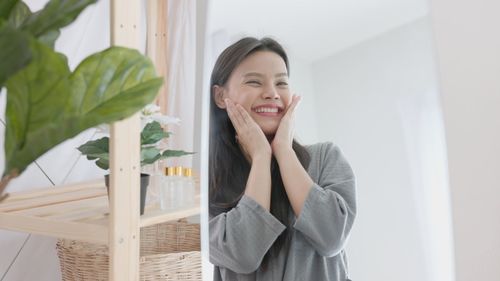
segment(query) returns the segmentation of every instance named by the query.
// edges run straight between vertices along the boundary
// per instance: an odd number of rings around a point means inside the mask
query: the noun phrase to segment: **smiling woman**
[[[344,248],[356,215],[355,184],[354,173],[338,146],[330,142],[303,146],[294,140],[294,117],[296,108],[301,98],[291,93],[288,83],[289,66],[287,54],[279,43],[269,38],[258,39],[247,36],[225,49],[216,61],[211,78],[211,115],[209,161],[210,251],[210,260],[214,265],[214,280],[347,280],[347,262]]]
[[[264,50],[252,53],[234,69],[225,85],[214,85],[215,101],[218,107],[225,108],[224,98],[228,98],[242,106],[262,129],[267,136],[273,135],[276,131],[280,121],[284,113],[284,108],[289,106],[291,102],[291,94],[288,84],[288,76],[287,65],[280,55],[271,51]]]

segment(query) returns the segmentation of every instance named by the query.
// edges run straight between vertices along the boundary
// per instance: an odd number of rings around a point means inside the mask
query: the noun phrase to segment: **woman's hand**
[[[271,158],[272,154],[271,147],[267,139],[262,130],[258,125],[241,105],[233,103],[230,99],[225,99],[228,115],[236,131],[236,138],[247,160],[251,163],[258,157],[266,157]]]
[[[293,95],[292,100],[280,122],[280,124],[277,130],[273,140],[271,144],[272,149],[272,153],[278,158],[280,154],[287,153],[292,149],[293,138],[294,134],[294,125],[295,111],[300,101],[301,101],[301,97],[297,95]]]

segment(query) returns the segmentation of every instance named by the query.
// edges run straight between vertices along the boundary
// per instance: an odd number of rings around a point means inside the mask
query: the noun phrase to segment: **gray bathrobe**
[[[210,240],[210,261],[214,266],[214,281],[238,281],[242,280],[263,281],[342,281],[347,280],[348,265],[344,249],[356,215],[355,177],[352,169],[337,145],[329,142],[306,146],[311,157],[311,161],[307,171],[314,183],[309,193],[299,216],[295,217],[290,207],[290,213],[293,223],[289,230],[292,236],[289,244],[281,249],[279,255],[271,260],[266,271],[260,265],[266,253],[278,237],[287,227],[250,197],[244,195],[235,208],[229,211],[210,218],[209,228]]]

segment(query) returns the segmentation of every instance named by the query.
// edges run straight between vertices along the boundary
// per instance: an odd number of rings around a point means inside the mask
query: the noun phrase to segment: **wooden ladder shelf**
[[[140,124],[139,116],[136,114],[130,118],[111,124],[110,149],[110,191],[109,200],[103,179],[76,184],[46,188],[27,192],[14,193],[0,205],[0,228],[37,234],[109,245],[109,281],[139,281],[139,260],[140,228],[199,214],[200,210],[199,204],[168,211],[161,211],[158,206],[146,206],[145,215],[139,216]],[[111,44],[136,49],[141,47],[140,25],[141,1],[135,0],[111,0],[110,18],[111,22]],[[156,2],[155,7],[167,5],[156,0],[147,0]],[[165,70],[159,71],[164,75]],[[199,203],[199,191],[197,197]]]

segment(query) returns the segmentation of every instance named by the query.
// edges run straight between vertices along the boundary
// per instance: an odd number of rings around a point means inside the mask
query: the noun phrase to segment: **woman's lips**
[[[257,114],[261,116],[270,117],[277,117],[281,115],[281,113],[279,112],[257,112],[253,111]]]
[[[252,111],[261,116],[268,117],[276,117],[280,116],[283,110],[280,107],[280,106],[273,104],[268,104],[259,106],[253,108]]]

